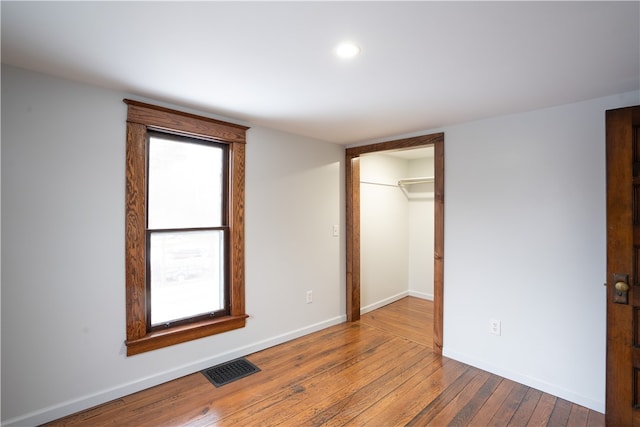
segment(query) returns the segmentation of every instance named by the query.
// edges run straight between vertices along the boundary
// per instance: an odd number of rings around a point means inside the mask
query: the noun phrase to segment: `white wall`
[[[126,105],[121,100],[129,95],[2,66],[2,425],[35,425],[343,321],[345,309],[345,275],[344,238],[332,237],[332,225],[344,223],[344,147],[261,128],[251,128],[248,133],[246,178],[246,302],[250,317],[246,328],[126,358],[125,354],[124,220],[125,134]],[[307,289],[314,290],[313,304],[304,303]]]
[[[475,122],[443,129],[445,134],[444,354],[597,410],[604,411],[606,314],[605,309],[606,252],[605,171],[605,110],[640,103],[640,92],[635,92],[569,105]],[[502,321],[502,336],[489,334],[489,320],[493,318]]]
[[[405,296],[408,289],[408,260],[409,248],[407,243],[409,230],[408,217],[408,207],[405,196],[397,186],[398,180],[408,176],[408,164],[406,160],[383,155],[367,155],[360,157],[360,202],[361,222],[360,226],[361,268],[361,313],[367,312]]]

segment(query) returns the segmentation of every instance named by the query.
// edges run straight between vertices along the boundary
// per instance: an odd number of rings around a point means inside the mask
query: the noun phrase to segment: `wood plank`
[[[411,424],[418,426],[422,416],[427,421],[429,425],[437,426],[450,425],[466,425],[465,421],[459,421],[464,419],[464,415],[460,415],[469,402],[479,391],[486,383],[490,376],[487,372],[471,368],[469,372],[477,372],[471,381],[465,385],[461,392],[448,402],[448,404],[439,412],[431,417],[423,416],[422,412],[411,421]]]
[[[561,398],[557,398],[554,408],[551,414],[547,425],[554,426],[566,426],[568,421],[569,416],[571,411],[571,403]]]
[[[527,425],[543,393],[541,391],[531,388],[529,388],[523,399],[508,424],[509,427],[519,427]]]
[[[566,425],[578,427],[583,426],[587,426],[587,422],[589,413],[589,409],[576,405],[572,405],[571,408],[569,417]]]
[[[588,420],[586,425],[589,427],[601,427],[605,426],[605,415],[601,413],[597,412],[593,410],[589,410]]]
[[[533,427],[538,427],[547,426],[548,421],[551,414],[554,408],[557,398],[545,393],[541,397],[527,425]]]
[[[469,366],[447,358],[442,358],[443,364],[437,370],[423,369],[412,376],[368,407],[366,411],[349,421],[353,425],[369,425],[373,426],[398,425],[404,425],[417,415],[421,409],[435,399],[459,377],[468,370]]]
[[[450,423],[450,425],[463,426],[470,425],[471,421],[489,398],[491,397],[496,389],[502,381],[502,378],[488,373],[489,377],[476,393],[472,395],[462,409],[454,418]]]
[[[526,394],[528,387],[517,383],[515,383],[513,388],[496,412],[489,423],[486,425],[499,427],[507,425],[518,408]]]
[[[451,403],[456,402],[456,398],[463,395],[464,392],[473,393],[488,379],[488,374],[475,368],[469,367],[470,368],[459,377],[448,387],[426,406],[412,419],[407,424],[407,426],[442,425],[447,425],[460,409]],[[450,419],[444,420],[448,415],[452,415]]]
[[[516,383],[507,379],[503,379],[494,392],[487,400],[470,423],[471,425],[488,426],[491,420],[499,409],[506,398],[516,385]]]

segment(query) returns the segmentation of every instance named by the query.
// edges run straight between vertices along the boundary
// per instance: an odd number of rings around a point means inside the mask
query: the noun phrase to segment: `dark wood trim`
[[[245,156],[246,146],[243,144],[233,144],[230,148],[230,157],[231,159],[230,170],[231,179],[229,197],[230,195],[229,205],[231,209],[231,214],[229,219],[230,235],[233,242],[241,242],[241,244],[232,244],[229,253],[231,258],[230,263],[230,276],[232,285],[230,291],[230,312],[231,316],[242,316],[245,312],[245,252],[244,241],[245,237],[244,220],[245,178]]]
[[[229,142],[238,143],[245,143],[248,127],[188,113],[157,106],[129,99],[123,100],[128,106],[127,122],[136,123],[152,128],[163,130],[168,130],[173,132],[178,131],[191,135]]]
[[[434,142],[434,174],[435,178],[434,187],[435,194],[434,207],[434,313],[433,336],[433,350],[438,354],[442,354],[443,340],[443,305],[444,283],[444,134],[441,138]]]
[[[127,349],[127,356],[138,354],[149,351],[158,349],[204,337],[241,328],[245,326],[247,315],[240,316],[227,316],[205,320],[196,323],[192,323],[164,330],[147,333],[143,336],[139,338],[126,341]]]
[[[349,148],[346,150],[348,155],[352,157],[357,157],[363,154],[393,150],[411,149],[433,145],[440,141],[444,141],[444,133],[434,133],[436,134],[431,134],[397,140]]]
[[[248,316],[245,314],[244,209],[245,163],[245,132],[248,128],[203,117],[129,100],[124,100],[128,107],[126,162],[126,211],[125,215],[126,293],[126,343],[128,356],[243,327]],[[229,249],[229,315],[202,320],[154,331],[147,324],[146,251],[146,182],[147,134],[149,130],[160,130],[181,135],[194,136],[227,144],[229,149],[229,194],[228,209],[230,244]]]
[[[347,264],[346,268],[347,280],[347,293],[346,297],[347,305],[347,321],[352,322],[360,319],[360,211],[360,172],[359,157],[352,157],[347,154],[346,163],[346,206],[347,210],[346,225],[346,256]]]
[[[444,133],[431,134],[345,149],[346,217],[346,312],[348,321],[357,321],[360,317],[360,195],[359,185],[360,177],[359,156],[364,154],[394,150],[410,149],[428,146],[434,146],[435,205],[434,212],[434,300],[433,351],[441,355],[443,343],[443,303],[444,281]]]
[[[146,134],[146,127],[139,124],[132,123],[127,125],[126,168],[126,187],[125,242],[126,301],[127,335],[128,340],[140,338],[146,334],[146,272],[145,213],[146,173],[146,146],[145,142]]]

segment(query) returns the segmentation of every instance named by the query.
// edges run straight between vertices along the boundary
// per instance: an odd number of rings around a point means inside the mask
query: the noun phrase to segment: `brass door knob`
[[[628,292],[629,290],[629,286],[626,282],[620,281],[619,281],[615,283],[615,289],[619,292]]]

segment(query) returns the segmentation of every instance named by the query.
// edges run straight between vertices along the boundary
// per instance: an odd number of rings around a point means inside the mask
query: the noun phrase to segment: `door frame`
[[[360,166],[359,157],[364,154],[386,151],[418,148],[434,146],[434,280],[434,311],[433,334],[433,351],[438,354],[442,354],[443,335],[444,245],[444,132],[426,135],[379,143],[350,148],[346,149],[345,175],[346,191],[346,299],[347,321],[352,322],[360,319],[360,219]]]

